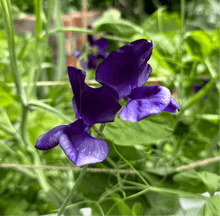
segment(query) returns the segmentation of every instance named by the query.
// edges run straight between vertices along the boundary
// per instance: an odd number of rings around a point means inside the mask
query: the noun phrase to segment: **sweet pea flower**
[[[35,148],[42,150],[47,150],[52,148],[60,144],[60,146],[72,162],[77,166],[81,166],[89,164],[97,163],[103,161],[107,157],[109,149],[108,144],[104,140],[92,137],[89,133],[89,129],[93,124],[110,122],[114,121],[115,115],[119,111],[121,107],[113,93],[107,87],[103,86],[99,88],[92,88],[85,84],[85,78],[86,74],[85,72],[73,67],[68,67],[68,72],[69,78],[72,88],[74,95],[73,100],[73,106],[75,111],[75,115],[76,121],[69,125],[64,125],[58,126],[54,128],[45,134],[41,135],[38,139],[36,143]]]
[[[172,96],[168,88],[161,86],[144,86],[146,82],[152,71],[151,66],[147,63],[150,58],[152,54],[153,45],[151,41],[142,39],[133,42],[127,45],[122,47],[118,50],[114,51],[101,63],[97,69],[96,76],[96,81],[107,87],[113,91],[118,100],[125,98],[128,102],[119,114],[119,118],[120,118],[126,121],[136,122],[141,120],[151,115],[161,113],[159,112],[165,111],[173,113],[180,109],[179,105]]]
[[[95,69],[97,68],[97,65],[100,59],[105,59],[108,55],[109,54],[107,50],[108,48],[108,43],[107,39],[101,38],[97,40],[94,40],[92,36],[93,35],[88,35],[87,38],[91,47],[95,48],[96,47],[95,55],[91,54],[88,55],[88,61],[84,61],[86,60],[82,58],[80,61],[80,63],[82,67],[84,70]],[[75,52],[75,57],[78,58],[82,55],[82,53],[78,51]]]
[[[119,118],[127,121],[136,122],[151,115],[165,111],[175,113],[176,109],[180,110],[179,105],[171,95],[170,91],[166,87],[160,86],[151,86],[143,87],[152,71],[151,66],[147,63],[151,56],[153,47],[152,42],[145,40],[138,40],[120,48],[119,50],[113,52],[98,66],[96,74],[96,80],[103,85],[99,88],[92,88],[85,84],[85,79],[86,73],[79,69],[72,67],[68,67],[68,73],[74,96],[72,101],[75,114],[76,121],[69,125],[62,125],[56,127],[39,137],[35,146],[37,149],[46,150],[53,148],[59,144],[65,153],[76,166],[82,166],[103,161],[108,155],[109,148],[107,144],[104,140],[92,137],[89,133],[89,129],[93,124],[110,122],[114,121],[115,116],[121,107],[118,100],[124,99],[128,102],[119,114]]]

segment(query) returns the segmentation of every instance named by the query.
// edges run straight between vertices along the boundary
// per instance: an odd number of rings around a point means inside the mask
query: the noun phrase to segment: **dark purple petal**
[[[99,58],[92,55],[89,55],[88,58],[88,69],[96,69],[98,61],[99,61]]]
[[[147,63],[144,69],[143,69],[138,78],[138,87],[140,87],[144,86],[150,75],[152,71],[152,67],[148,64]]]
[[[74,95],[75,107],[78,109],[74,111],[79,113],[80,116],[81,110],[81,100],[82,92],[86,90],[86,87],[84,82],[86,74],[85,72],[81,70],[74,67],[68,67],[68,72],[69,78]]]
[[[107,144],[104,140],[96,138],[93,137],[88,134],[88,129],[89,127],[85,125],[84,124],[82,120],[77,120],[77,121],[67,126],[62,134],[59,139],[60,145],[63,150],[65,153],[73,163],[77,166],[81,166],[101,162],[107,157],[109,150],[109,148]]]
[[[40,150],[48,150],[52,148],[53,148],[59,144],[59,138],[66,126],[67,125],[62,125],[54,128],[45,134],[42,134],[37,140],[35,147],[36,148]]]
[[[143,87],[135,88],[129,96],[128,104],[123,108],[118,117],[126,121],[136,122],[142,120],[142,119],[154,114],[157,114],[163,111],[167,107],[170,102],[171,98],[171,94],[169,90],[165,87],[161,86],[146,86],[148,87]]]
[[[94,89],[89,87],[89,90],[83,93],[81,100],[81,115],[83,119],[85,124],[90,125],[97,123],[100,123],[113,122],[116,114],[120,109],[121,107],[117,100],[111,91],[107,88],[103,86],[102,87]]]
[[[72,99],[72,101],[75,114],[75,119],[77,120],[82,118],[78,109],[77,106],[76,101],[74,96]],[[79,108],[80,108],[80,107],[79,106]]]
[[[108,40],[104,38],[100,38],[102,39],[99,39],[94,42],[94,46],[96,46],[101,50],[107,50],[108,48]]]
[[[89,42],[92,47],[94,44],[94,40],[92,35],[87,35],[87,39]],[[88,26],[88,29],[92,29],[91,26]]]
[[[74,109],[76,113],[76,119],[82,118],[86,125],[91,125],[97,123],[101,123],[110,122],[114,121],[115,115],[119,111],[121,107],[117,100],[110,89],[104,86],[97,88],[92,88],[85,84],[84,79],[85,81],[85,72],[73,67],[68,67],[68,72],[70,81],[74,95],[73,102]]]
[[[76,58],[78,58],[83,54],[81,52],[77,51],[76,50],[75,54],[74,54]]]
[[[192,84],[192,87],[195,93],[197,93],[202,87],[198,85],[194,84],[193,86]]]
[[[180,111],[180,108],[178,104],[175,99],[171,96],[171,99],[169,105],[163,110],[165,111],[173,113],[176,113],[176,110]]]
[[[98,50],[97,55],[99,59],[103,59],[107,58],[107,57],[109,54],[109,52],[105,50]]]
[[[116,51],[114,51],[98,66],[96,74],[96,80],[102,84],[110,87],[114,90],[116,95],[119,100],[129,95],[134,88],[141,87],[147,80],[152,70],[147,66],[147,62],[151,56],[153,47],[152,42],[142,39],[143,40],[138,40],[131,43],[123,47]],[[139,77],[142,77],[143,81],[140,81]]]

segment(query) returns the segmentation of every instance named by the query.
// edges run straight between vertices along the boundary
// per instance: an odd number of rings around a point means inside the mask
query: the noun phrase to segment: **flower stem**
[[[15,44],[14,37],[15,39],[14,31],[14,27],[12,19],[11,8],[10,1],[8,0],[2,0],[1,3],[2,3],[2,7],[5,24],[5,27],[7,38],[9,53],[9,54],[11,69],[16,87],[21,103],[24,105],[26,104],[26,97],[22,84],[21,76],[20,76],[16,59],[15,48]]]
[[[53,34],[59,32],[65,32],[70,31],[74,32],[83,33],[94,35],[101,36],[99,37],[105,38],[111,40],[126,42],[128,43],[132,42],[132,40],[128,38],[124,38],[110,35],[104,35],[104,34],[100,32],[101,33],[98,33],[92,30],[82,28],[78,27],[60,27],[50,31],[49,34]]]
[[[129,162],[130,161],[128,161],[120,154],[116,148],[114,143],[113,142],[113,147],[117,154],[131,167],[131,169],[135,171],[136,173],[147,187],[149,187],[149,184],[148,183],[141,175]]]
[[[67,205],[72,198],[81,180],[85,174],[88,167],[88,165],[87,165],[83,167],[83,169],[80,174],[77,180],[74,185],[74,186],[64,201],[57,215],[58,216],[62,215],[62,214],[64,211]]]

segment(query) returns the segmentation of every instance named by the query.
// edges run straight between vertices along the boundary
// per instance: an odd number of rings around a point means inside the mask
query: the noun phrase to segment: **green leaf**
[[[169,194],[152,192],[151,191],[147,193],[148,203],[149,201],[151,208],[144,214],[147,215],[175,215],[175,214],[179,207],[179,200],[177,195],[173,195]]]
[[[0,81],[0,107],[5,107],[11,104],[15,101],[14,97],[11,92],[9,87],[6,86],[6,84]]]
[[[214,194],[218,187],[218,175],[216,175],[216,174],[204,171],[200,172],[196,172],[195,170],[185,170],[187,171],[183,171],[177,174],[173,177],[174,182],[179,183],[180,186],[183,190],[192,192],[197,193],[202,193],[207,191],[211,194]]]
[[[206,32],[199,30],[192,32],[188,35],[186,36],[185,40],[185,44],[187,53],[197,60],[205,60],[209,55],[211,51],[211,40],[210,35]]]
[[[94,200],[98,200],[98,199],[106,190],[109,186],[109,174],[107,173],[97,173],[87,172],[80,183],[77,188],[78,191],[83,194],[84,197]],[[77,176],[76,177],[77,179]]]
[[[218,133],[219,129],[219,115],[215,114],[203,114],[196,117],[199,118],[198,123],[197,121],[197,126],[198,130],[202,133],[202,135],[206,137],[211,138],[215,137],[216,133]]]
[[[219,214],[219,203],[220,199],[219,201],[219,196],[215,195],[216,196],[213,196],[206,200],[206,202],[203,208],[199,213],[198,215],[201,216],[209,216],[207,215],[218,216]]]
[[[166,112],[162,112],[162,113],[155,115],[153,115],[138,122],[134,123],[126,121],[124,121],[116,117],[115,121],[114,123],[110,123],[106,125],[104,133],[107,138],[111,140],[116,144],[126,146],[132,145],[136,145],[149,144],[157,141],[169,135],[174,126],[174,122],[172,114]]]
[[[120,215],[129,215],[131,214],[131,210],[127,204],[123,201],[118,193],[113,193],[112,195],[111,193],[111,198],[112,196],[118,209],[120,213]]]
[[[211,36],[212,40],[212,48],[218,50],[219,52],[219,28],[216,28],[213,32]]]
[[[206,188],[203,183],[203,182],[198,174],[195,170],[185,170],[187,171],[183,171],[175,175],[174,176],[173,178],[174,182],[179,183],[180,186],[182,190],[198,193],[206,192]]]
[[[204,171],[203,172],[199,172],[198,174],[202,180],[204,184],[205,185],[207,190],[210,194],[211,195],[212,195],[216,192],[218,188],[219,176],[216,174],[210,172]]]
[[[133,206],[131,211],[133,212],[131,212],[132,216],[137,216],[142,214],[142,207],[141,203],[136,202]]]
[[[167,11],[165,7],[161,7],[151,15],[145,19],[141,26],[148,32],[161,33],[160,31],[167,32],[175,32],[180,31],[181,25],[181,20],[179,14],[176,12],[171,12]]]
[[[137,149],[133,146],[117,146],[117,149],[123,157],[125,157],[128,161],[132,162],[134,163],[132,163],[135,168],[139,170],[145,170],[146,166],[146,161],[144,160],[140,161],[141,158],[142,160],[145,156],[145,155],[142,151]],[[114,160],[115,161],[119,160],[119,156],[118,155],[115,151],[113,147],[113,143],[111,140],[105,139],[109,146],[109,152],[108,156]]]
[[[143,33],[143,29],[142,28],[127,20],[121,19],[120,17],[120,13],[114,10],[112,15],[112,11],[108,11],[104,13],[100,19],[94,22],[93,26],[96,32],[105,31],[107,31],[113,34],[115,34],[119,36],[128,37],[132,36],[134,34],[141,34]]]

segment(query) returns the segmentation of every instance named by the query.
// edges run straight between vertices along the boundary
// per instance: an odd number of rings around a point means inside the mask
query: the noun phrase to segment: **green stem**
[[[57,215],[58,216],[62,215],[63,211],[64,213],[65,208],[69,202],[72,198],[77,188],[77,187],[81,181],[86,172],[86,171],[88,167],[88,165],[84,166],[83,165],[83,169],[80,174],[77,180],[74,185],[74,186],[64,201]]]
[[[183,51],[182,47],[184,43],[185,24],[185,0],[181,0],[180,15],[181,13],[181,33],[180,48],[179,46],[180,50],[180,66],[181,64],[180,75],[181,79],[178,80],[179,84],[178,87],[179,85],[178,91],[180,98],[179,97],[180,101],[178,102],[180,102],[180,106],[181,108],[183,97],[184,99],[184,89],[182,83],[183,83],[182,81],[184,77],[184,71],[182,58],[183,56]]]
[[[97,138],[99,136],[105,138],[105,136],[100,129],[99,129],[94,125],[92,125],[92,129],[97,133]],[[103,127],[103,129],[104,129],[104,128]]]
[[[99,37],[105,38],[111,40],[120,41],[130,43],[132,40],[128,38],[123,38],[115,36],[109,35],[105,35],[102,33],[98,33],[92,30],[76,27],[72,28],[73,27],[60,27],[50,31],[49,34],[53,34],[59,32],[64,32],[69,31],[81,33],[85,33],[87,34],[101,36]]]
[[[212,66],[209,59],[207,57],[207,60],[206,58],[204,62],[206,66],[207,67],[212,78],[217,80],[216,78],[217,78],[218,75],[214,68]],[[219,83],[220,82],[216,82],[216,86],[218,90],[219,92],[220,90],[220,88]]]
[[[72,119],[59,111],[55,108],[51,106],[40,101],[34,100],[30,100],[28,104],[28,106],[32,106],[41,108],[50,112],[60,117],[61,118],[63,118],[66,122],[71,123],[75,120],[73,119]]]
[[[32,62],[33,60],[33,64],[31,67],[28,75],[27,90],[27,97],[30,98],[33,92],[34,85],[33,81],[34,81],[35,74],[38,63],[39,65],[38,58],[38,52],[40,45],[40,35],[42,27],[42,21],[41,17],[42,9],[42,0],[34,0],[35,8],[36,19],[35,30],[36,34],[35,35],[35,53],[34,51]]]
[[[147,182],[140,174],[129,162],[130,161],[128,161],[120,154],[116,148],[114,143],[113,142],[113,147],[116,152],[125,162],[126,163],[129,165],[132,170],[134,170],[139,177],[145,184],[145,185],[149,187],[149,184]]]
[[[10,128],[2,124],[0,124],[0,129],[4,131],[4,132],[9,134],[14,137],[17,141],[19,146],[22,151],[25,151],[25,145],[20,135],[15,129],[11,123],[8,117],[7,112],[4,112],[4,114],[7,119],[8,125],[9,123]]]
[[[181,107],[181,112],[180,110],[179,116],[178,114],[176,120],[179,120],[182,115],[184,112],[186,110],[191,106],[201,99],[206,95],[212,90],[215,84],[216,80],[216,78],[212,78],[203,88],[199,91],[190,99],[184,104],[185,105]]]
[[[147,188],[137,193],[127,197],[124,199],[126,200],[135,198],[144,194],[152,188],[150,187]]]
[[[12,70],[11,70],[13,75],[16,87],[21,103],[24,105],[26,104],[26,97],[22,84],[21,76],[20,76],[16,59],[15,49],[15,45],[14,36],[15,38],[14,31],[14,27],[12,19],[11,10],[10,0],[3,0],[1,1],[2,5],[3,13],[5,23],[5,27],[7,36],[8,45],[10,61],[10,64],[12,68]]]
[[[39,65],[34,79],[34,84],[32,92],[36,92],[34,91],[36,87],[36,83],[40,75],[41,69],[41,63],[42,63],[45,56],[46,51],[46,47],[48,47],[48,42],[49,32],[50,24],[52,9],[53,4],[54,0],[49,0],[48,4],[47,15],[47,21],[45,29],[45,35],[43,47],[41,56],[40,57]]]
[[[0,140],[1,151],[5,149],[5,150],[11,154],[11,155],[16,156],[16,152],[10,147],[6,144]]]
[[[56,69],[54,72],[54,80],[60,80],[62,76],[66,70],[66,59],[65,42],[65,32],[59,32],[56,34],[57,46],[57,62]],[[55,0],[55,8],[56,20],[56,24],[57,28],[62,28],[63,26],[62,27],[61,9],[61,5],[59,0]]]
[[[178,195],[189,197],[197,198],[202,199],[207,199],[209,198],[201,195],[192,193],[179,190],[166,188],[154,187],[150,187],[149,190],[150,191],[161,193],[168,193]]]

